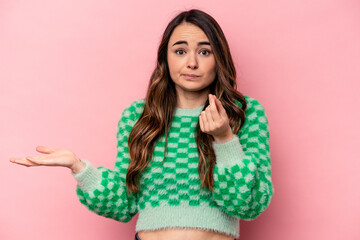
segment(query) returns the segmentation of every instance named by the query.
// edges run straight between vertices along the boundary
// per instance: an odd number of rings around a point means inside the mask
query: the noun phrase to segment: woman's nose
[[[187,65],[188,65],[188,68],[194,69],[198,68],[198,64],[195,54],[189,54],[189,57]]]

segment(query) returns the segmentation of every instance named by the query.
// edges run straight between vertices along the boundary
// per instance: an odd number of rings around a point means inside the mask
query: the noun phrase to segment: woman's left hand
[[[209,106],[203,111],[201,113],[199,117],[200,129],[204,132],[208,134],[212,135],[217,143],[227,142],[233,138],[233,134],[231,128],[229,124],[229,120],[225,110],[222,105],[220,101],[213,95],[209,93]]]

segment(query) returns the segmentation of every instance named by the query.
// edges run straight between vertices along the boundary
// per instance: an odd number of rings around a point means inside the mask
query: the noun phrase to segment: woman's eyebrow
[[[188,42],[183,40],[182,40],[175,42],[172,46],[180,44],[184,44],[188,45]],[[210,43],[206,41],[200,41],[202,42],[198,42],[197,46],[198,44],[198,46],[203,45],[210,45]]]

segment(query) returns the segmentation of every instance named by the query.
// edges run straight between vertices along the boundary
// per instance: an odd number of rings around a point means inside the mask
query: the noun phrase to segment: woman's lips
[[[190,74],[183,74],[184,78],[189,79],[195,79],[199,77],[198,75]]]

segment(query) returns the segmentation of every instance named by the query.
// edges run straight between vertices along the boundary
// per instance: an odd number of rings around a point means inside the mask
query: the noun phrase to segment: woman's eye
[[[175,52],[180,55],[184,55],[183,54],[184,50],[176,50]],[[179,53],[180,51],[180,54]]]
[[[202,55],[209,55],[210,53],[210,51],[208,50],[202,50],[201,53],[206,53]]]

